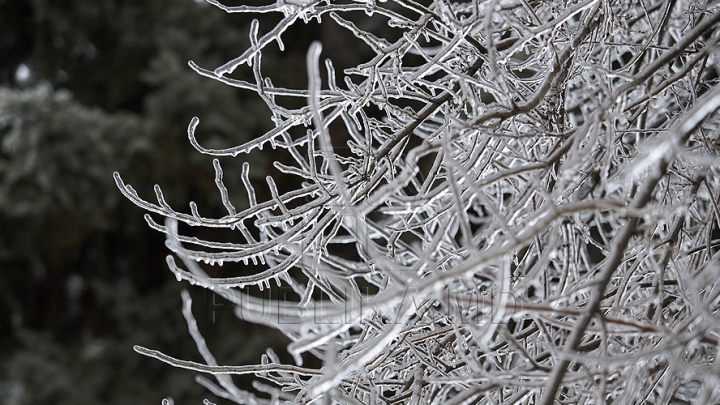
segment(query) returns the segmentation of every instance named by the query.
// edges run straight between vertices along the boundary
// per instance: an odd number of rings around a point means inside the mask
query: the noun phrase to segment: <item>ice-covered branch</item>
[[[170,206],[158,185],[151,203],[114,175],[124,196],[153,215],[171,219],[164,224],[148,214],[148,225],[167,236],[169,269],[181,280],[220,292],[235,305],[238,317],[279,329],[291,340],[288,349],[298,365],[285,365],[268,353],[257,366],[219,366],[193,324],[188,296],[184,296],[186,320],[206,364],[183,361],[143,347],[135,350],[178,367],[219,375],[218,383],[198,381],[223,398],[264,403],[481,403],[711,403],[720,400],[713,372],[720,332],[717,325],[720,230],[718,51],[720,12],[711,2],[576,1],[572,2],[481,1],[459,2],[282,0],[264,5],[230,7],[214,0],[208,2],[229,13],[281,15],[269,27],[265,19],[251,23],[249,49],[214,71],[189,63],[200,75],[255,94],[269,110],[273,128],[249,142],[209,147],[197,117],[187,126],[190,145],[213,160],[222,217],[209,218],[192,202],[187,213]],[[321,43],[314,42],[306,52],[308,90],[278,86],[266,71],[270,46],[284,49],[283,36],[291,26],[310,22],[333,25],[333,39],[368,53],[363,61],[341,72],[329,59],[321,70]],[[225,161],[268,150],[278,151],[269,155],[278,175],[254,184],[247,162],[234,177]],[[258,298],[244,290],[250,286],[293,291],[282,302]],[[236,388],[224,374],[255,374],[257,395]],[[226,229],[238,235],[230,240],[194,234],[195,227]],[[317,356],[323,368],[301,368],[302,356]],[[246,194],[246,205],[233,198],[238,191]],[[225,266],[210,273],[202,264]]]

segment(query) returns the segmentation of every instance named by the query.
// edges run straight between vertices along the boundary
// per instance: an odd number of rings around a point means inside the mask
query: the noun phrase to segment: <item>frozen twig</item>
[[[273,27],[257,21],[250,25],[250,46],[237,58],[212,71],[189,63],[198,74],[259,96],[270,111],[274,128],[243,144],[206,148],[198,117],[188,124],[188,140],[197,151],[212,156],[223,215],[212,219],[194,202],[186,213],[171,205],[159,185],[151,203],[115,174],[116,185],[129,200],[148,211],[147,224],[167,236],[168,266],[179,279],[226,295],[240,318],[278,329],[291,340],[288,350],[298,365],[285,365],[269,352],[255,366],[219,366],[194,326],[188,294],[183,294],[185,318],[205,364],[180,360],[140,346],[138,352],[179,367],[217,375],[219,386],[204,377],[198,380],[216,395],[241,403],[406,403],[441,404],[714,402],[719,399],[713,372],[719,337],[717,252],[720,246],[719,92],[717,73],[720,12],[716,3],[697,1],[654,2],[589,0],[576,2],[481,1],[461,2],[277,0],[261,6],[232,5],[208,1],[228,13],[281,15]],[[331,23],[338,42],[370,52],[366,59],[341,73],[329,59],[321,71],[319,43],[313,43],[307,53],[308,90],[279,86],[265,73],[270,45],[284,49],[283,36],[291,26],[310,22]],[[253,183],[248,162],[233,177],[225,160],[262,151],[269,146],[277,176]],[[275,291],[287,288],[294,300],[261,299],[243,290],[250,286]],[[228,229],[238,235],[232,240],[193,236],[193,227]],[[235,388],[229,374],[254,374],[254,393]],[[304,356],[315,356],[323,368],[301,367]],[[233,199],[235,191],[247,194],[246,206]],[[224,265],[211,273],[203,266]]]

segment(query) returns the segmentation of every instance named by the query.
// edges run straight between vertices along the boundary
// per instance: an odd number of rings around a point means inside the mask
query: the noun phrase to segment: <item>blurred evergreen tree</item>
[[[143,193],[151,193],[154,182],[162,184],[170,202],[196,200],[208,210],[222,209],[219,199],[207,201],[215,188],[211,161],[195,152],[187,141],[186,126],[193,115],[202,117],[206,144],[241,143],[268,127],[265,107],[228,87],[199,76],[186,66],[189,59],[206,66],[216,66],[246,47],[248,23],[194,0],[104,1],[0,0],[0,124],[0,292],[0,396],[6,404],[158,404],[163,395],[174,394],[198,404],[207,392],[192,381],[192,375],[153,362],[131,352],[134,343],[180,354],[193,351],[180,310],[179,285],[165,268],[163,239],[145,226],[137,209],[121,197],[112,179],[111,171],[120,170]],[[253,347],[266,348],[268,332],[252,334],[253,326],[241,325],[225,310],[206,334],[221,360],[231,363],[257,362]],[[198,321],[207,328],[204,311],[208,298],[204,291],[196,299]],[[232,330],[232,344],[219,338]],[[240,179],[227,178],[228,187]],[[292,77],[294,72],[278,72]]]

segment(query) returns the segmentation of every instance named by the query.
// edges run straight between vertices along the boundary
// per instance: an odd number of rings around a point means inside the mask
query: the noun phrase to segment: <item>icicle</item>
[[[189,204],[191,212],[193,216],[196,220],[200,220],[201,218],[199,214],[198,208],[196,203],[193,201],[192,200]]]

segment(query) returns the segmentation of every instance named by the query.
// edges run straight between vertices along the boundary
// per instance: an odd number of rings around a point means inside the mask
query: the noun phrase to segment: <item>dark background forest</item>
[[[151,199],[153,183],[161,184],[168,200],[179,208],[194,200],[207,212],[223,208],[215,186],[211,158],[197,153],[187,141],[186,126],[193,116],[201,117],[206,144],[239,144],[266,131],[271,123],[265,105],[241,92],[197,75],[187,65],[188,59],[211,69],[240,54],[248,45],[249,18],[229,14],[196,0],[0,0],[0,292],[0,402],[7,404],[159,404],[163,397],[172,396],[180,403],[191,404],[214,398],[193,381],[194,373],[176,369],[133,352],[135,343],[190,360],[200,360],[180,310],[180,291],[191,286],[176,281],[165,265],[166,250],[162,236],[149,229],[142,217],[143,212],[121,196],[111,176],[116,170],[144,196]],[[221,365],[256,363],[267,345],[283,348],[287,343],[271,331],[236,320],[225,303],[206,292],[190,288],[200,328]],[[334,36],[314,26],[286,34],[288,49],[282,54],[264,54],[264,71],[278,80],[304,87],[304,55],[311,40],[326,37],[331,48]],[[276,174],[262,156],[253,156],[254,179]],[[241,179],[230,176],[225,180],[229,188]]]

